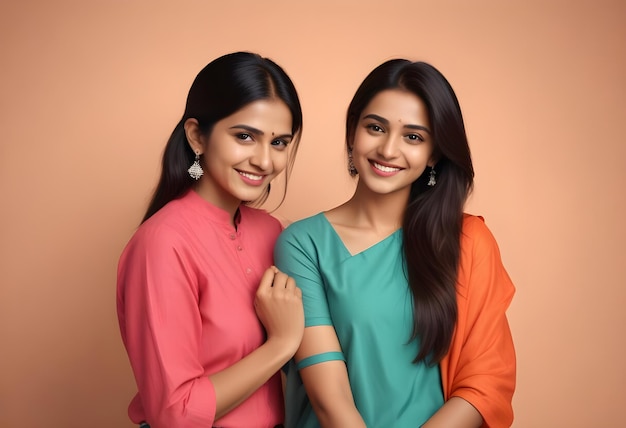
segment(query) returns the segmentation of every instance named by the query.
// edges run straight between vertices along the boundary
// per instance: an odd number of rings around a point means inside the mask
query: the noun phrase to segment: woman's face
[[[427,166],[432,166],[433,144],[428,111],[423,101],[411,92],[396,89],[381,91],[370,101],[361,114],[355,130],[352,148],[353,162],[359,173],[359,186],[363,185],[375,193],[385,194],[400,191],[409,191],[412,183],[421,176]]]
[[[293,139],[291,112],[283,101],[275,99],[265,99],[252,102],[233,114],[217,122],[209,136],[203,139],[203,152],[201,163],[205,173],[200,180],[198,187],[199,194],[214,204],[228,211],[234,212],[242,201],[253,201],[263,195],[269,183],[286,167],[288,160],[288,146]]]

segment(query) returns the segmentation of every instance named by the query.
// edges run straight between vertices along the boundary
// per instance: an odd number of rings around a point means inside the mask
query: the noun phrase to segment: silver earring
[[[433,166],[431,168],[429,176],[429,180],[427,184],[428,186],[432,187],[436,185],[436,173]]]
[[[352,149],[348,149],[348,168],[349,174],[353,177],[357,175],[358,171],[355,166],[353,162],[353,158]]]
[[[197,180],[204,174],[203,170],[199,162],[199,153],[197,152],[196,151],[195,160],[188,170],[189,175],[194,179]]]

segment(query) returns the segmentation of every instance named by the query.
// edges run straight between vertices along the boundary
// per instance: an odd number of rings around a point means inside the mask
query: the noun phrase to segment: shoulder
[[[262,209],[253,208],[245,205],[240,206],[240,212],[243,219],[248,222],[252,223],[256,227],[269,227],[275,229],[282,230],[282,226],[279,220],[270,214],[266,211]]]
[[[323,220],[324,213],[321,212],[316,214],[296,221],[288,225],[287,229],[291,229],[295,231],[302,230],[306,230],[312,228],[319,228]]]
[[[149,254],[174,248],[184,243],[185,239],[182,231],[183,227],[177,217],[172,215],[170,210],[163,208],[156,213],[138,227],[126,245],[122,255],[122,260],[131,256],[141,254]]]
[[[303,252],[308,253],[314,252],[317,246],[316,242],[321,239],[325,239],[323,236],[325,220],[322,212],[312,216],[292,223],[282,232],[277,240],[275,254],[280,256],[285,251],[290,252],[286,249],[298,249]]]
[[[464,214],[461,236],[461,251],[472,249],[473,247],[474,250],[492,246],[497,246],[495,239],[485,222],[485,219],[481,216],[468,214]]]
[[[465,214],[463,221],[463,227],[461,237],[461,253],[459,275],[460,294],[464,295],[468,292],[478,293],[486,293],[508,301],[512,296],[514,288],[503,265],[499,248],[493,235],[482,217]]]
[[[289,239],[301,236],[308,236],[317,235],[318,233],[323,227],[324,222],[323,213],[319,213],[312,216],[290,223],[280,236],[284,239],[290,238]]]
[[[182,232],[185,228],[184,215],[185,209],[184,205],[180,204],[178,200],[174,200],[167,204],[147,220],[139,226],[132,239],[132,240],[147,241],[153,242],[161,240],[165,240],[169,242],[177,237],[181,236]]]
[[[283,228],[279,220],[274,217],[264,210],[253,208],[246,206],[240,207],[241,220],[239,224],[238,229],[248,244],[260,251],[272,253],[277,239]]]

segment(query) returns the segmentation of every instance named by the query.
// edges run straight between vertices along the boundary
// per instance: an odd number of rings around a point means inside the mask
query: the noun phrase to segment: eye
[[[366,125],[366,127],[367,129],[375,133],[385,132],[384,131],[384,129],[378,125],[376,124],[370,124]]]
[[[412,143],[416,143],[423,142],[424,140],[424,138],[419,134],[409,134],[405,137]]]
[[[280,150],[282,150],[286,148],[288,146],[289,142],[289,141],[282,139],[272,140],[271,145],[273,146]]]
[[[236,133],[236,138],[242,141],[251,141],[252,139],[251,135],[247,133],[238,133],[237,135]]]

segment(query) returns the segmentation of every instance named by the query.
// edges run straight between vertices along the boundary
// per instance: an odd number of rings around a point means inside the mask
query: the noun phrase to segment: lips
[[[241,171],[238,171],[240,175],[254,181],[259,181],[263,179],[263,176],[253,174]]]
[[[265,175],[259,175],[248,172],[236,170],[244,182],[249,185],[255,186],[259,186],[263,184],[264,182]]]
[[[401,168],[397,167],[386,166],[374,161],[369,162],[375,169],[380,171],[384,173],[393,173],[397,172],[401,170]]]
[[[390,164],[385,165],[375,161],[371,160],[369,162],[373,172],[377,175],[381,177],[390,177],[395,175],[405,168],[389,165]]]

